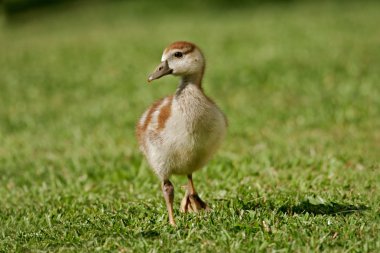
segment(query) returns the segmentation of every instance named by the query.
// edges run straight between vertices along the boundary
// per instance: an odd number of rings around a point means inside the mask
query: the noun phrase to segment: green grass
[[[113,1],[106,4],[64,6],[28,13],[9,22],[2,18],[0,41],[0,252],[106,252],[167,252],[246,252],[259,251],[302,252],[315,251],[338,252],[376,252],[380,250],[380,56],[379,3],[374,1],[342,4],[332,2],[252,5],[230,9],[223,6],[190,5],[191,12],[179,7],[152,6],[134,1]],[[163,48],[171,42],[182,39],[196,42],[204,50],[208,63],[204,85],[207,94],[214,98],[230,119],[229,133],[223,147],[213,161],[193,176],[200,195],[213,207],[213,212],[183,215],[178,210],[186,178],[172,177],[176,191],[175,202],[176,229],[169,226],[159,182],[139,153],[134,135],[135,122],[147,106],[157,99],[174,91],[178,80],[172,77],[164,78],[148,86],[146,82],[147,74],[158,64]]]

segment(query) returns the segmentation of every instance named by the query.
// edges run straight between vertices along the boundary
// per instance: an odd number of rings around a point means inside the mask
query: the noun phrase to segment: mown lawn
[[[380,29],[379,2],[301,2],[245,5],[232,8],[215,2],[204,7],[199,1],[184,8],[167,4],[148,4],[137,1],[111,1],[107,3],[75,4],[30,12],[9,20],[2,18],[0,30],[0,252],[106,252],[168,252],[250,252],[255,251],[304,252],[315,251],[338,252],[380,252]],[[193,176],[200,195],[213,207],[213,212],[183,215],[178,211],[186,178],[174,177],[177,228],[169,227],[159,182],[139,153],[134,135],[135,122],[147,106],[160,97],[174,92],[177,81],[174,77],[164,78],[150,85],[146,84],[147,75],[158,63],[164,47],[174,40],[189,40],[195,42],[203,49],[208,61],[204,85],[206,91],[220,106],[229,118],[230,128],[225,144],[213,161]]]

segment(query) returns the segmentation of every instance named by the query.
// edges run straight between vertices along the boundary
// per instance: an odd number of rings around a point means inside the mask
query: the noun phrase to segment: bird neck
[[[179,109],[183,115],[185,115],[187,121],[191,122],[197,119],[201,115],[200,113],[206,102],[207,98],[204,93],[201,86],[200,78],[193,76],[194,77],[187,76],[182,78],[174,96],[174,100]]]
[[[201,72],[194,74],[182,76],[178,87],[176,93],[176,95],[180,95],[186,88],[192,86],[192,87],[195,86],[202,91],[203,91],[202,86],[202,82],[204,70],[204,67]]]
[[[182,77],[176,92],[176,95],[179,96],[187,89],[191,87],[195,87],[201,90],[202,90],[201,84],[201,80],[198,78],[194,76],[184,76]]]

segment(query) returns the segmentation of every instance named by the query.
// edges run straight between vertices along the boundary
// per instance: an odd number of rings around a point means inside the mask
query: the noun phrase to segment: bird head
[[[162,77],[163,76],[171,74],[177,76],[202,76],[204,69],[205,65],[205,61],[202,53],[199,48],[192,43],[188,42],[180,41],[179,42],[175,42],[168,46],[164,51],[162,57],[161,62],[156,68],[153,73],[149,75],[148,80],[149,82]]]

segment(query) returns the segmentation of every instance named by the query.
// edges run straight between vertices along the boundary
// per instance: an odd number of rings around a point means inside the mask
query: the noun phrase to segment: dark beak
[[[148,80],[148,82],[150,82],[154,80],[159,79],[161,77],[172,73],[173,71],[174,70],[170,69],[167,61],[164,61],[160,63],[153,73],[149,75]]]

